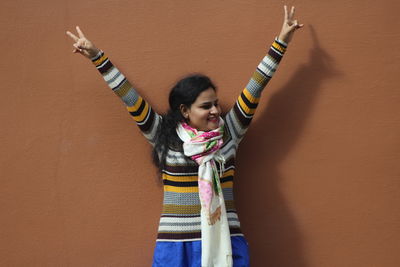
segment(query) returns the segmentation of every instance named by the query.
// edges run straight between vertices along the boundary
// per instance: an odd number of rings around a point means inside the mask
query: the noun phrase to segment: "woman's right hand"
[[[79,37],[68,31],[65,33],[73,39],[75,43],[73,44],[74,48],[72,52],[75,53],[79,53],[86,57],[90,59],[94,57],[98,54],[100,50],[93,45],[93,43],[88,40],[80,29],[79,26],[76,26],[77,34],[78,32]]]
[[[296,30],[301,28],[305,25],[304,24],[300,24],[299,25],[298,20],[294,20],[295,8],[293,5],[289,14],[286,5],[284,5],[284,9],[285,13],[284,21],[281,32],[278,36],[278,39],[288,43],[290,42]]]

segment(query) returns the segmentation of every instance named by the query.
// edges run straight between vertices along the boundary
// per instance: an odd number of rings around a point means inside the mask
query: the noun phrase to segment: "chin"
[[[211,131],[217,129],[219,126],[219,124],[215,123],[216,124],[212,123],[208,128],[208,131]]]

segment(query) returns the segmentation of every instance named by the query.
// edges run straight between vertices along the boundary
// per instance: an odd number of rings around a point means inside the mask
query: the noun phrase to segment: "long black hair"
[[[200,93],[210,88],[216,91],[216,87],[212,82],[209,77],[201,74],[194,74],[186,77],[178,81],[175,86],[171,90],[169,96],[169,109],[167,113],[162,116],[162,122],[157,130],[155,144],[152,155],[154,164],[157,166],[160,172],[165,168],[167,154],[169,149],[177,151],[182,151],[182,143],[176,132],[176,128],[179,122],[185,121],[180,108],[182,104],[189,108],[196,100]]]

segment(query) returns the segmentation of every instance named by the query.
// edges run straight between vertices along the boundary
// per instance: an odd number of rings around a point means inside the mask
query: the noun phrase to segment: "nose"
[[[219,110],[217,106],[215,105],[213,105],[210,111],[210,114],[216,115],[219,114]]]

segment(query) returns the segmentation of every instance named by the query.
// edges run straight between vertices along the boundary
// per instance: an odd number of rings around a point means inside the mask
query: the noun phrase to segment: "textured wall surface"
[[[169,87],[180,77],[191,72],[202,72],[212,77],[219,88],[219,96],[225,110],[231,106],[281,28],[284,4],[296,6],[298,19],[306,25],[294,38],[276,74],[267,87],[249,131],[239,150],[235,188],[236,203],[243,230],[250,244],[252,266],[304,267],[347,266],[356,267],[375,266],[400,267],[400,104],[399,78],[400,42],[398,13],[400,2],[392,0],[374,1],[369,0],[295,1],[230,0],[212,1],[64,0],[54,1],[2,0],[0,4],[1,49],[0,132],[0,266],[150,266],[162,202],[162,190],[150,158],[150,150],[121,101],[114,95],[88,60],[72,52],[72,42],[64,33],[79,24],[87,37],[108,54],[110,58],[159,112],[166,112]]]

